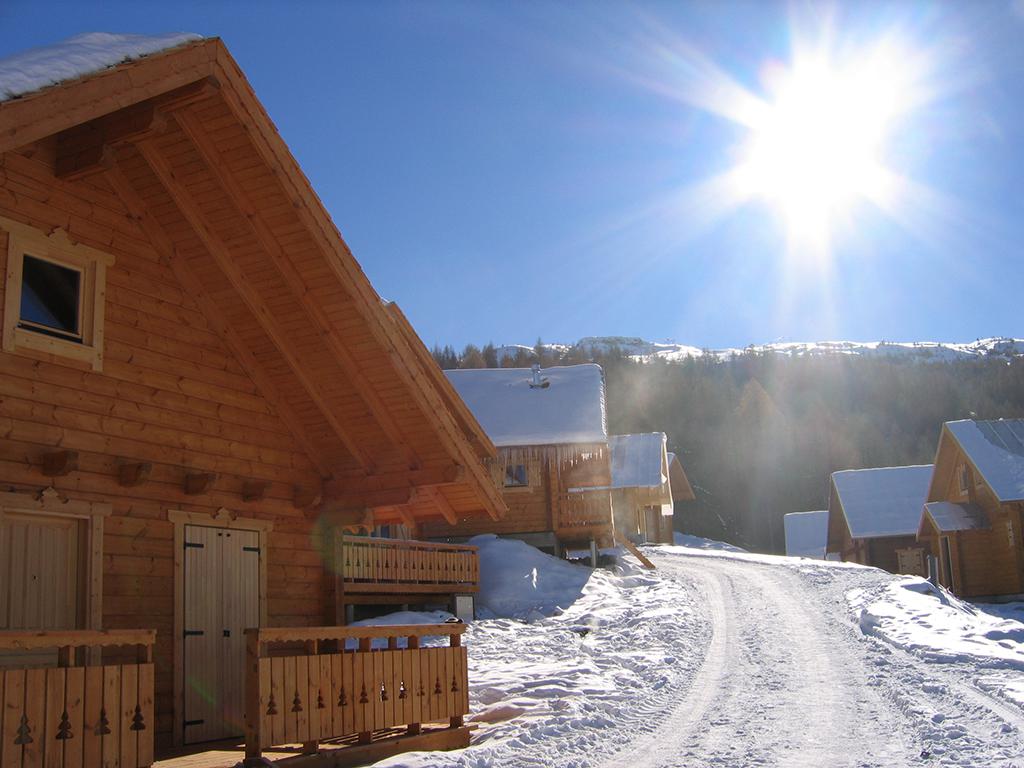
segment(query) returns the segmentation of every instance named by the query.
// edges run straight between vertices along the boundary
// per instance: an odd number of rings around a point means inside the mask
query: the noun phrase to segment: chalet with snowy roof
[[[935,560],[939,582],[959,596],[974,597],[1017,595],[1024,593],[1024,458],[1024,419],[987,421],[967,420],[948,422],[943,426],[936,455],[935,468],[917,535]]]
[[[5,693],[0,764],[140,768],[170,748],[244,736],[248,758],[283,742],[314,752],[318,744],[350,736],[365,761],[378,754],[371,733],[407,724],[408,747],[466,744],[467,670],[460,625],[340,629],[348,603],[436,601],[476,590],[477,562],[474,548],[346,535],[386,523],[414,530],[428,521],[500,520],[507,508],[491,472],[497,450],[443,377],[400,311],[378,297],[234,60],[219,39],[92,34],[0,61],[0,337],[0,413],[4,437],[0,449],[0,687]],[[419,651],[422,635],[448,635],[451,647]],[[370,637],[382,638],[389,649],[369,655]],[[583,436],[604,445],[602,401],[601,429]],[[400,640],[413,666],[395,661]],[[243,755],[220,754],[218,765],[238,762]],[[444,724],[426,740],[428,721]]]
[[[586,364],[544,369],[470,369],[445,371],[454,391],[482,427],[488,439],[497,447],[498,457],[489,464],[492,476],[499,486],[510,512],[499,520],[466,517],[454,524],[431,522],[421,529],[429,538],[460,539],[485,532],[518,537],[538,547],[559,551],[565,547],[610,546],[615,535],[610,500],[611,468],[606,424],[604,375],[599,365]]]
[[[933,465],[908,466],[838,471],[831,474],[828,514],[827,554],[833,554],[842,560],[873,566],[895,573],[927,575],[924,552],[916,537],[920,521],[921,509],[927,493]]]
[[[611,436],[609,440],[611,454],[612,502],[617,532],[635,542],[672,543],[673,496],[670,480],[666,435],[662,432]]]
[[[805,557],[815,559],[825,559],[829,516],[828,510],[789,513],[784,516],[784,526],[786,555],[793,557]]]

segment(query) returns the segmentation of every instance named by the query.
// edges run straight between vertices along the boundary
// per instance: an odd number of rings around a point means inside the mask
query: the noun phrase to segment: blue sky
[[[825,338],[964,341],[991,335],[1023,335],[1024,205],[1024,2],[852,4],[840,7],[754,2],[634,4],[137,2],[101,4],[0,0],[0,28],[19,32],[0,37],[0,56],[88,31],[151,33],[190,31],[224,38],[380,294],[401,304],[426,343],[572,341],[584,335],[634,335],[711,347]],[[928,58],[922,102],[902,115],[886,136],[886,165],[916,186],[914,202],[887,212],[864,200],[850,205],[834,228],[827,255],[796,256],[779,210],[758,198],[726,206],[707,191],[707,181],[735,166],[747,129],[707,109],[707,91],[729,82],[763,99],[772,68],[787,67],[798,44],[817,43],[825,37],[850,57],[887,35],[898,35],[908,57]]]

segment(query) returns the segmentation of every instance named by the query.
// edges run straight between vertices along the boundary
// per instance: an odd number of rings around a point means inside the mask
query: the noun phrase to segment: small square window
[[[505,472],[504,487],[524,487],[528,486],[528,478],[526,466],[522,464],[506,465]]]
[[[39,358],[63,358],[90,365],[95,370],[102,370],[103,344],[103,328],[106,268],[114,263],[113,256],[72,241],[64,231],[58,229],[49,234],[19,222],[0,217],[0,229],[7,232],[7,265],[3,322],[3,351]]]
[[[25,253],[22,267],[22,282],[19,327],[81,343],[82,274],[80,270],[30,255]]]

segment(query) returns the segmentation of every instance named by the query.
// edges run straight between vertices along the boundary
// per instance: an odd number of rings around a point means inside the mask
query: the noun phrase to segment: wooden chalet
[[[842,560],[873,566],[895,573],[927,575],[923,549],[916,539],[922,505],[926,495],[932,471],[931,465],[836,471],[831,475],[828,514],[827,555],[833,555]]]
[[[492,477],[496,450],[465,409],[454,410],[449,386],[400,312],[377,296],[243,75],[220,39],[93,36],[0,63],[0,259],[2,263],[0,381],[0,767],[143,767],[171,749],[244,735],[248,759],[314,752],[324,743],[353,745],[345,760],[364,760],[405,748],[433,749],[468,743],[466,651],[459,643],[462,626],[340,628],[348,603],[439,600],[476,590],[477,566],[474,548],[345,535],[386,523],[415,531],[431,521],[500,520],[507,507]],[[235,765],[243,754],[231,746],[206,762],[194,755],[180,765]],[[419,648],[425,634],[450,637],[448,648]]]
[[[509,512],[503,519],[465,518],[453,525],[447,522],[426,523],[421,530],[425,537],[458,541],[485,532],[520,538],[536,546],[560,552],[564,548],[612,546],[615,533],[610,498],[611,469],[606,426],[603,370],[597,365],[587,364],[543,369],[473,369],[445,371],[452,388],[450,397],[464,401],[468,415],[474,415],[489,439],[498,448],[497,458],[488,461],[492,478],[500,487]]]
[[[672,543],[673,493],[671,488],[666,435],[662,432],[611,436],[608,441],[611,453],[612,501],[617,533],[636,543]]]
[[[961,420],[944,424],[939,441],[933,474],[917,537],[927,548],[937,567],[935,571],[940,583],[961,597],[1001,597],[1024,594],[1024,434],[1024,419],[990,421]]]
[[[682,508],[681,503],[686,502],[692,502],[696,500],[696,496],[687,475],[677,454],[673,452],[668,452],[667,456],[669,471],[669,479],[673,503],[673,518],[672,522],[673,530],[677,529],[682,530],[682,519],[676,526],[676,520]]]

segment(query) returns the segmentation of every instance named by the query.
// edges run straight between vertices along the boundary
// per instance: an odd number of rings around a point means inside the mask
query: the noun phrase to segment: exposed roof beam
[[[176,177],[170,165],[151,140],[136,143],[136,147],[209,254],[288,365],[294,375],[333,431],[364,470],[372,472],[373,464],[357,441],[349,434],[333,411],[318,383],[308,373],[293,352],[287,334],[281,330],[265,302],[249,284],[234,261],[228,248],[207,223],[198,205]]]
[[[345,476],[332,478],[324,483],[323,494],[326,503],[340,496],[394,489],[406,489],[429,485],[433,486],[463,482],[466,474],[465,469],[460,465],[449,464],[447,466],[402,472],[383,473],[370,476]]]
[[[143,201],[119,167],[115,165],[105,171],[105,177],[147,237],[163,263],[170,268],[191,298],[196,302],[207,321],[223,340],[240,365],[272,407],[297,443],[323,477],[331,476],[332,468],[324,461],[321,451],[308,439],[306,430],[301,421],[284,399],[245,343],[225,320],[215,302],[207,295],[203,286],[188,268],[183,259],[175,258],[172,241],[148,211]]]
[[[414,355],[398,325],[380,305],[380,299],[359,268],[329,216],[279,135],[235,62],[223,46],[217,52],[216,76],[223,85],[221,96],[245,128],[257,151],[278,175],[285,193],[327,258],[327,262],[340,279],[354,286],[357,296],[361,301],[360,310],[377,342],[387,351],[394,369],[406,385],[424,416],[433,426],[447,451],[468,469],[475,488],[486,500],[487,513],[496,518],[508,511],[498,489],[436,389],[418,373]]]
[[[434,486],[424,486],[417,489],[418,493],[421,494],[432,502],[449,525],[456,525],[458,520],[457,514],[452,506],[441,490]]]
[[[190,139],[206,165],[235,207],[249,224],[258,242],[277,267],[290,291],[301,303],[307,315],[326,340],[329,348],[341,362],[347,378],[392,444],[404,454],[407,464],[417,466],[420,462],[402,435],[389,410],[380,399],[374,388],[364,376],[358,363],[352,356],[343,340],[318,304],[311,299],[306,283],[260,215],[240,183],[226,170],[227,165],[191,109],[176,111],[174,117],[181,128]]]

